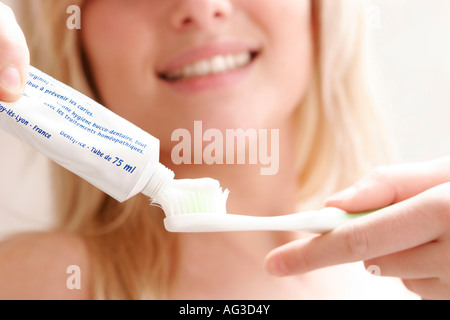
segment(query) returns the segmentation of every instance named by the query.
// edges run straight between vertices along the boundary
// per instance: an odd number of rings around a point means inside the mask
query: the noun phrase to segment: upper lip
[[[173,71],[200,60],[212,58],[213,57],[219,55],[235,54],[245,52],[257,53],[261,50],[258,46],[244,43],[242,42],[228,42],[224,43],[214,43],[201,46],[186,50],[169,58],[166,62],[162,63],[160,68],[157,69],[157,73],[160,75],[166,74]]]

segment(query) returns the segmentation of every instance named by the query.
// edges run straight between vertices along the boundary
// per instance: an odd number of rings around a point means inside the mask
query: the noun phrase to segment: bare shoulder
[[[88,255],[86,247],[82,238],[69,233],[57,232],[49,233],[31,233],[21,234],[7,239],[0,243],[0,299],[89,299],[88,280],[89,276]]]

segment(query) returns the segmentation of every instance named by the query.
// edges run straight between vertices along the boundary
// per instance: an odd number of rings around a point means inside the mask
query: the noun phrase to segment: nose
[[[176,3],[172,12],[171,21],[172,26],[177,30],[182,30],[191,28],[195,28],[207,29],[222,21],[225,21],[232,12],[232,6],[229,0],[175,0]]]

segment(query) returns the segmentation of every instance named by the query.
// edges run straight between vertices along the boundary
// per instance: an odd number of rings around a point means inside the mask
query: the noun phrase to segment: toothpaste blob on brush
[[[210,178],[204,178],[200,179],[192,179],[174,180],[166,184],[164,188],[152,198],[152,203],[160,206],[168,217],[181,215],[200,214],[227,214],[226,204],[229,194],[228,190],[223,191],[218,181]]]

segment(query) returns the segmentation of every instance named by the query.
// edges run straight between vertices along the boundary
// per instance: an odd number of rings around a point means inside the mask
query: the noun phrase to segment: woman
[[[175,171],[177,178],[213,177],[231,191],[228,211],[257,215],[275,215],[319,206],[325,197],[348,185],[381,158],[378,130],[364,83],[363,25],[357,1],[280,1],[216,0],[156,1],[89,0],[79,1],[21,1],[24,20],[20,23],[26,32],[33,65],[91,96],[161,140],[161,162]],[[313,238],[301,234],[264,232],[192,235],[172,235],[162,228],[162,213],[148,206],[147,198],[136,197],[121,205],[86,183],[56,167],[60,224],[56,231],[44,234],[30,234],[11,239],[0,246],[0,255],[6,263],[1,273],[0,292],[8,297],[118,298],[261,299],[336,298],[359,297],[363,288],[348,285],[350,277],[345,269],[335,268],[309,273],[305,272],[331,265],[362,260],[379,267],[383,275],[399,277],[413,291],[426,298],[448,298],[448,259],[441,252],[448,252],[449,216],[448,201],[442,196],[447,188],[449,160],[438,164],[423,164],[419,173],[407,166],[378,170],[357,187],[333,197],[328,203],[350,211],[378,209],[406,199],[411,199],[320,237]],[[201,120],[204,129],[280,129],[279,170],[276,175],[262,176],[258,165],[174,165],[170,154],[174,146],[171,135],[178,127],[191,130],[195,120]],[[14,100],[20,96],[28,64],[26,46],[11,13],[2,5],[1,33],[3,43],[0,62],[3,73],[1,100]],[[66,29],[66,8],[74,3],[82,9],[82,28],[78,31]],[[82,272],[81,290],[68,290],[66,269],[75,264]],[[301,274],[292,278],[271,277],[262,266],[265,255],[267,271],[275,275]],[[423,221],[423,208],[431,208],[433,219]],[[429,255],[431,264],[420,263]]]

